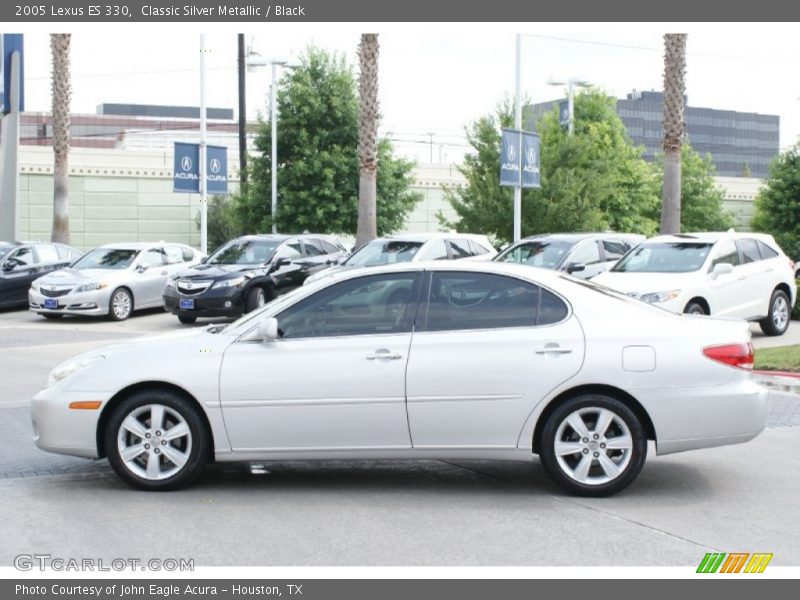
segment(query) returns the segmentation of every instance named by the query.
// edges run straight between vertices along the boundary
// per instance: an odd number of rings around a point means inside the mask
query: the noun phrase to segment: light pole
[[[246,60],[246,64],[249,70],[253,70],[258,67],[271,66],[270,105],[271,139],[271,199],[272,233],[277,233],[276,215],[277,213],[277,120],[276,93],[277,71],[278,67],[295,68],[294,66],[288,65],[288,61],[277,59],[268,59],[260,57],[256,52],[250,51],[247,55]]]
[[[200,135],[198,172],[200,180],[200,193],[201,209],[200,230],[201,254],[207,254],[207,213],[208,209],[207,196],[207,175],[206,171],[207,159],[207,141],[206,122],[207,118],[206,103],[206,82],[205,78],[206,62],[206,55],[207,51],[205,34],[200,34]]]
[[[584,88],[592,86],[589,82],[576,78],[569,78],[565,81],[556,81],[551,78],[548,82],[548,85],[557,86],[567,85],[568,94],[568,134],[573,136],[574,130],[574,87],[579,87]]]
[[[515,129],[520,132],[522,128],[521,93],[521,34],[517,33],[515,41]],[[521,236],[521,208],[522,190],[520,185],[515,185],[514,190],[513,215],[513,241],[516,242],[520,240]],[[518,147],[522,146],[519,143]]]

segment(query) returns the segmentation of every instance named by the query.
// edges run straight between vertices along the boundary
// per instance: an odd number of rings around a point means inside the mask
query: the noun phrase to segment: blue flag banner
[[[503,129],[501,139],[500,174],[500,186],[520,186],[520,131],[508,129]]]
[[[522,179],[521,183],[523,188],[540,188],[540,162],[539,158],[540,152],[540,140],[538,135],[533,133],[522,132],[522,150],[521,155]]]
[[[559,124],[565,129],[569,127],[570,118],[569,113],[569,104],[568,100],[563,100],[558,103],[559,111]]]
[[[175,142],[174,147],[173,191],[185,193],[200,193],[200,175],[199,171],[200,157],[200,144]],[[223,195],[228,193],[227,164],[227,147],[206,145],[206,190],[208,194]]]
[[[173,192],[194,193],[199,193],[199,144],[175,142],[174,147]]]
[[[209,145],[207,147],[207,167],[206,171],[207,179],[207,190],[208,194],[224,195],[228,193],[227,167],[227,147]]]

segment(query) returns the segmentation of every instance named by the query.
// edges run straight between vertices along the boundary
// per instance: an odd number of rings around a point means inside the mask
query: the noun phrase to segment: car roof
[[[768,234],[749,232],[738,232],[730,230],[725,232],[697,232],[681,234],[659,235],[647,240],[647,242],[686,243],[698,242],[707,243],[715,243],[722,239],[729,239],[733,240],[742,239],[755,239],[774,244],[774,237]]]
[[[547,239],[547,240],[566,241],[576,242],[591,238],[598,238],[602,239],[607,238],[630,239],[636,238],[644,240],[646,236],[639,234],[608,232],[577,232],[573,233],[559,233],[539,234],[523,238],[521,241],[529,241]]]

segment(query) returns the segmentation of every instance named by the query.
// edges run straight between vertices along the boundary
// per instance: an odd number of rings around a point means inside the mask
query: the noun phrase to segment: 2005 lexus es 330
[[[316,459],[458,458],[530,461],[537,454],[551,477],[569,493],[594,496],[614,494],[631,483],[643,467],[649,439],[660,454],[749,441],[765,428],[766,391],[753,381],[751,336],[746,322],[676,315],[569,276],[509,263],[410,263],[341,273],[283,296],[234,323],[117,345],[79,356],[56,367],[32,405],[36,444],[44,450],[93,458],[107,457],[116,473],[132,486],[152,490],[173,489],[191,482],[208,462]]]

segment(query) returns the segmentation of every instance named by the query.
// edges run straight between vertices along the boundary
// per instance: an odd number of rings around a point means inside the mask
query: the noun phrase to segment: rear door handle
[[[373,354],[365,356],[367,360],[383,360],[381,359],[394,360],[401,359],[402,355],[399,353],[395,353],[391,352],[387,349],[378,349]]]
[[[547,344],[544,348],[536,349],[535,352],[537,355],[558,354],[567,354],[572,353],[572,349],[562,348],[555,344]]]

